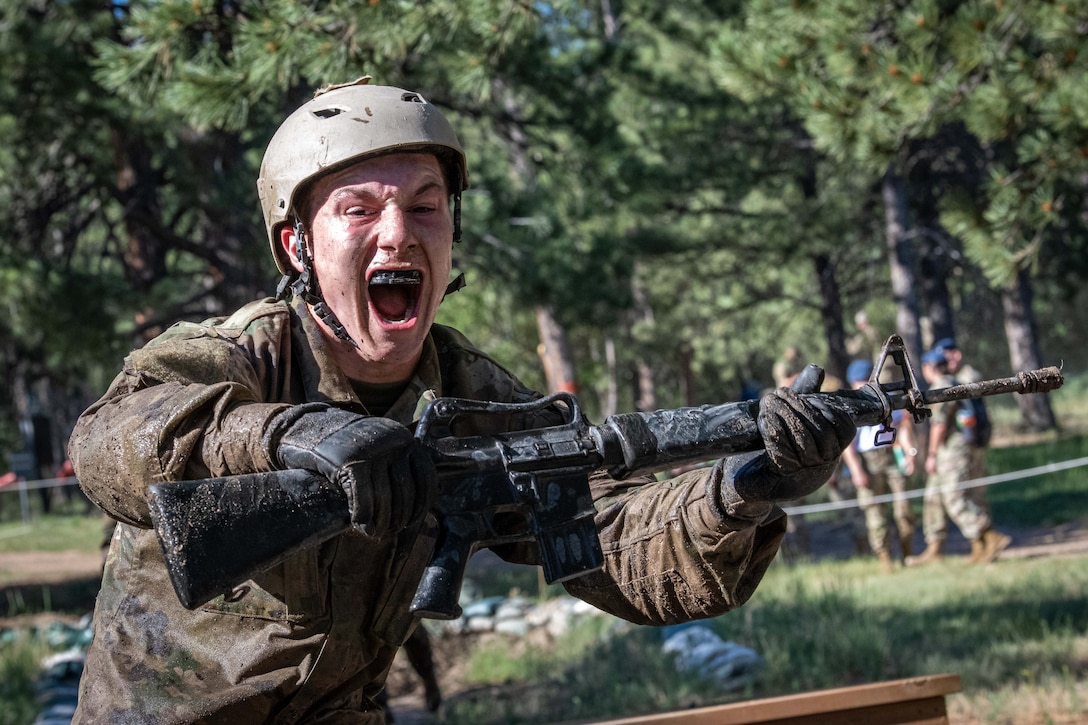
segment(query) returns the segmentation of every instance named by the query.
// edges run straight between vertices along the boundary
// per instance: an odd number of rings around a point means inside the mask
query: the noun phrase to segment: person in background
[[[852,358],[868,358],[874,361],[878,358],[883,346],[884,341],[870,322],[867,312],[863,309],[855,313],[854,320],[856,331],[846,342],[846,351]]]
[[[793,562],[807,556],[811,550],[811,533],[802,514],[795,514],[788,517],[786,535],[781,547],[783,559],[788,562]],[[772,365],[772,375],[774,387],[763,391],[764,395],[779,387],[788,387],[794,383],[806,366],[805,357],[799,348],[791,346],[784,349],[781,355]],[[805,505],[806,499],[800,499],[792,503],[796,505]]]
[[[14,471],[9,471],[3,474],[0,474],[0,493],[3,493],[3,489],[13,486],[19,482],[20,478]],[[0,513],[3,513],[3,501],[6,496],[0,495]]]
[[[812,534],[803,514],[795,513],[787,518],[787,536],[782,546],[783,556],[788,561],[795,561],[807,556],[811,551]],[[772,376],[776,387],[789,387],[794,385],[808,364],[805,356],[799,347],[788,346],[772,366]],[[825,490],[830,501],[843,501],[850,495],[841,488],[840,468],[836,468],[828,480]],[[841,388],[841,381],[833,376],[826,376],[820,389],[835,390]],[[804,506],[807,502],[807,498],[801,498],[791,502],[796,506]],[[774,388],[764,390],[764,394],[771,392]]]
[[[837,511],[840,524],[846,527],[853,547],[854,554],[860,556],[870,554],[871,550],[869,543],[864,512],[859,508],[857,492],[849,470],[845,463],[845,450],[843,461],[827,488],[828,498],[830,502],[838,503],[842,502],[845,506]]]
[[[994,527],[984,487],[963,488],[960,484],[985,476],[984,456],[987,440],[979,439],[977,422],[973,417],[970,401],[951,401],[933,405],[924,468],[927,477],[923,507],[923,532],[927,546],[920,555],[907,560],[909,566],[928,565],[942,560],[947,536],[947,519],[951,518],[963,535],[971,544],[970,564],[987,564],[995,561],[1011,542],[1011,538]],[[949,387],[960,383],[950,370],[949,361],[944,349],[935,347],[922,356],[922,374],[930,388]]]
[[[420,93],[361,80],[325,89],[286,118],[266,148],[257,185],[267,241],[282,276],[278,297],[253,301],[226,317],[177,324],[128,357],[104,396],[78,418],[68,446],[79,481],[93,502],[118,521],[108,553],[74,723],[344,723],[378,725],[386,720],[378,700],[395,654],[421,624],[409,607],[439,536],[437,471],[431,454],[412,434],[427,405],[442,396],[521,405],[543,397],[459,332],[436,322],[439,306],[452,287],[452,247],[461,237],[460,199],[469,182],[465,152],[445,116]],[[569,593],[606,612],[639,624],[668,625],[721,615],[749,600],[777,552],[787,525],[781,503],[809,495],[827,482],[856,429],[849,416],[805,394],[819,389],[823,372],[810,365],[793,384],[762,396],[757,413],[761,450],[729,457],[665,481],[646,476],[617,481],[598,471],[590,481],[604,566],[563,583]],[[147,495],[149,484],[292,469],[311,471],[342,505],[351,528],[318,545],[303,548],[230,591],[191,611],[177,600],[151,519]],[[566,419],[556,406],[525,406],[509,420],[468,422],[464,436],[552,426]],[[513,563],[538,564],[535,541],[494,548]]]
[[[895,410],[892,417],[892,427],[896,430],[894,444],[888,445],[877,440],[881,425],[859,427],[853,443],[843,452],[843,462],[856,489],[859,506],[864,513],[870,548],[879,560],[883,572],[890,573],[896,562],[904,562],[912,553],[915,520],[909,499],[902,495],[909,489],[909,477],[914,474],[917,453],[911,417],[902,410]],[[855,359],[847,368],[847,381],[851,389],[857,390],[869,382],[874,366],[870,359]],[[899,494],[892,502],[892,519],[898,534],[898,549],[893,548],[889,529],[886,504],[874,502],[874,497],[890,494]]]
[[[945,359],[947,367],[947,372],[955,378],[958,384],[963,384],[979,382],[983,379],[981,373],[964,361],[963,353],[959,348],[954,338],[949,337],[942,339],[935,343],[932,349],[941,353]]]
[[[424,706],[428,712],[437,713],[442,701],[442,695],[435,666],[430,636],[425,626],[418,626],[401,646],[412,669],[421,680],[424,688]],[[395,724],[395,716],[388,703],[388,691],[384,688],[374,700],[385,710],[386,725]]]

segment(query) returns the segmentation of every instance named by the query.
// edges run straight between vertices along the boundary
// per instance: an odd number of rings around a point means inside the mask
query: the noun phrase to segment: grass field
[[[723,692],[713,683],[679,674],[661,652],[662,630],[631,626],[601,616],[552,648],[494,642],[473,653],[466,677],[478,688],[468,696],[448,704],[447,722],[490,724],[607,718],[657,712],[928,674],[959,673],[964,691],[948,698],[952,722],[1019,725],[1088,722],[1088,556],[1007,559],[988,567],[971,567],[956,557],[936,566],[881,575],[872,557],[789,565],[776,562],[750,602],[738,610],[708,622],[717,635],[759,652],[767,662],[757,685],[740,692]],[[1053,526],[1088,521],[1088,468],[1077,468],[993,485],[988,492],[996,521],[1012,526]],[[1018,471],[1088,456],[1088,436],[1073,434],[990,450],[988,461],[991,474]]]
[[[1053,723],[1086,721],[1088,689],[1088,610],[1083,593],[1088,590],[1088,557],[1061,559],[1023,559],[975,570],[959,562],[885,576],[870,561],[858,560],[791,567],[775,566],[751,601],[742,608],[708,623],[722,638],[756,650],[766,661],[757,684],[738,692],[723,692],[715,683],[679,673],[662,653],[662,630],[624,625],[604,616],[595,618],[555,648],[515,646],[497,641],[473,654],[469,679],[485,687],[470,697],[448,704],[448,723],[537,723],[614,717],[672,710],[928,674],[959,673],[964,692],[949,698],[954,723]]]

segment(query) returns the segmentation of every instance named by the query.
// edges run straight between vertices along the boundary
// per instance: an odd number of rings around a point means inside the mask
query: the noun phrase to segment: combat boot
[[[919,555],[915,557],[908,557],[905,562],[906,566],[914,567],[926,565],[939,562],[943,560],[944,540],[938,540],[928,543],[925,550]]]
[[[877,552],[878,559],[880,563],[881,572],[885,574],[889,574],[893,572],[894,568],[894,564],[889,552],[885,550]]]
[[[901,560],[905,562],[912,557],[913,536],[909,535],[900,534],[900,542]]]
[[[983,538],[980,536],[979,538],[971,541],[971,552],[968,558],[968,564],[979,564],[985,550],[985,545],[983,542]]]
[[[982,550],[976,563],[981,564],[988,564],[996,560],[1002,551],[1008,547],[1011,543],[1011,537],[1000,532],[990,527],[985,530],[979,539],[982,545]]]

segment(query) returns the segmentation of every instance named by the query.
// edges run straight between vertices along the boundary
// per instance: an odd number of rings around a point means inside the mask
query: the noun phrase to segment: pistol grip
[[[458,619],[462,612],[459,602],[460,591],[468,561],[472,554],[476,539],[475,532],[470,523],[462,519],[447,516],[443,523],[438,544],[430,562],[424,571],[409,609],[416,617],[444,620]],[[467,527],[473,530],[469,532],[462,531]]]

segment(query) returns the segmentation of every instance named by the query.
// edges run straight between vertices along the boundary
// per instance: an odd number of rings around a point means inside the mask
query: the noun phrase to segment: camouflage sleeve
[[[288,405],[260,402],[263,389],[249,357],[240,345],[210,336],[173,336],[132,352],[105,395],[78,418],[69,443],[69,454],[81,485],[92,501],[114,518],[138,526],[151,526],[145,495],[146,487],[152,483],[267,470],[274,468],[260,441],[269,420]]]
[[[751,596],[777,551],[786,529],[786,518],[782,510],[768,503],[758,511],[745,512],[727,511],[719,496],[724,468],[722,461],[709,468],[694,470],[662,482],[646,479],[618,482],[602,477],[593,480],[598,509],[597,522],[606,562],[602,570],[565,583],[568,592],[605,611],[640,624],[663,625],[716,616],[743,604]]]

